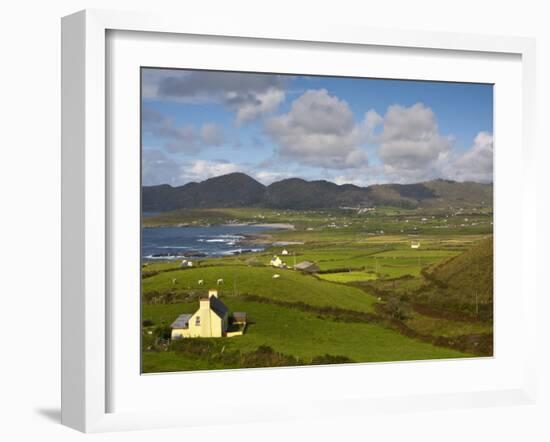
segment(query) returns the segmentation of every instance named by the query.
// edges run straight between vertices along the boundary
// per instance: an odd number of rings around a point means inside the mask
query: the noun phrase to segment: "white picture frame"
[[[108,84],[105,75],[109,54],[106,41],[108,32],[152,32],[163,35],[191,35],[293,42],[305,42],[346,46],[374,46],[378,48],[426,49],[444,52],[468,52],[482,58],[484,54],[510,54],[521,58],[521,152],[524,181],[520,192],[522,209],[518,214],[522,232],[518,248],[521,254],[521,290],[523,315],[519,317],[526,336],[534,337],[536,312],[535,255],[536,190],[534,170],[535,154],[535,42],[526,38],[348,28],[343,26],[310,25],[301,28],[261,23],[238,24],[209,22],[196,19],[94,10],[87,10],[62,18],[62,361],[62,424],[86,432],[208,424],[210,415],[188,414],[169,407],[152,411],[111,411],[109,404],[109,393],[113,387],[109,375],[112,358],[107,337],[110,324],[117,319],[109,311],[109,256],[111,204],[107,121],[110,111],[107,105]],[[237,416],[229,413],[218,415],[218,422],[248,422],[299,417],[363,414],[382,407],[387,412],[415,409],[471,407],[516,403],[532,403],[536,395],[535,339],[529,339],[521,361],[524,370],[520,386],[450,393],[443,388],[425,395],[404,395],[341,397],[334,396],[324,400],[312,399],[307,407],[300,403],[291,406],[251,406],[248,414]],[[262,383],[268,376],[277,377],[280,372],[262,370]],[[220,372],[217,377],[234,375]],[[332,371],[345,369],[331,366]],[[361,366],[354,367],[355,376]]]

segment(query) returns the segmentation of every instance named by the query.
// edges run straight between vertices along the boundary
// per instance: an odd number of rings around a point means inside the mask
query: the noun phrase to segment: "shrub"
[[[317,365],[334,364],[351,363],[355,361],[345,356],[339,355],[334,355],[327,354],[320,356],[315,356],[312,360],[311,365]]]
[[[172,330],[170,326],[166,325],[163,324],[156,327],[153,334],[156,337],[165,340],[169,340],[171,337],[171,332]]]
[[[287,366],[294,366],[304,364],[301,360],[293,356],[277,352],[269,346],[261,345],[254,352],[244,353],[241,358],[242,364],[247,367],[264,367]]]
[[[406,300],[407,298],[403,296],[389,296],[386,303],[383,305],[383,309],[388,315],[394,319],[401,320],[401,321],[407,319],[411,316],[411,308],[409,304]]]

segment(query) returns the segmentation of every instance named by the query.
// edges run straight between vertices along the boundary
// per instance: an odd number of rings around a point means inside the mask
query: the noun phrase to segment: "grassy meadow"
[[[492,212],[487,207],[462,209],[412,209],[378,208],[365,214],[352,210],[323,210],[215,209],[175,211],[144,219],[144,227],[181,226],[204,226],[229,223],[292,224],[293,229],[267,231],[258,238],[246,238],[245,244],[257,242],[273,244],[262,252],[196,259],[194,267],[181,269],[178,261],[162,260],[144,261],[142,267],[142,369],[143,373],[193,370],[335,363],[394,361],[492,356]],[[182,313],[193,313],[198,308],[198,298],[209,288],[219,288],[221,299],[231,311],[247,311],[248,323],[244,336],[211,339],[197,338],[171,342],[169,325]],[[294,263],[311,260],[320,270],[310,274],[294,270]],[[269,261],[276,254],[283,258],[289,269],[270,268]],[[413,241],[421,243],[418,249],[410,248]],[[288,249],[289,255],[282,257],[282,249]],[[221,277],[223,285],[215,285]]]

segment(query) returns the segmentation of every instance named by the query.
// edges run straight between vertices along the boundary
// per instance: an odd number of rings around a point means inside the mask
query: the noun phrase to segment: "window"
[[[196,324],[196,326],[200,326],[200,316],[196,316],[195,326]]]

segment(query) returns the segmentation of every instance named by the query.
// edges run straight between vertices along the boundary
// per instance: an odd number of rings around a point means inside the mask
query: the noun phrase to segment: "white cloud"
[[[471,148],[459,155],[453,148],[454,137],[440,134],[436,117],[432,109],[421,103],[417,103],[409,107],[398,105],[389,106],[383,118],[372,110],[368,112],[365,119],[369,139],[378,144],[378,155],[383,173],[382,180],[392,182],[415,182],[438,178],[445,178],[460,181],[468,180],[482,182],[492,181],[493,165],[493,136],[486,132],[478,133]],[[377,126],[382,126],[379,134],[373,135]]]
[[[336,184],[341,185],[350,184],[362,187],[366,186],[370,184],[368,178],[361,174],[345,174],[341,175],[337,175],[328,179]]]
[[[347,102],[329,94],[324,88],[319,90],[308,90],[292,103],[291,111],[286,117],[290,125],[307,133],[325,134],[332,135],[345,135],[352,131],[354,125],[353,114]]]
[[[379,143],[378,155],[383,165],[385,173],[391,180],[398,182],[407,182],[424,180],[438,176],[438,171],[449,155],[452,143],[452,138],[442,136],[439,131],[435,115],[432,110],[421,103],[408,107],[397,105],[389,106],[383,118],[377,118],[372,114],[370,118],[371,124],[382,124],[382,132],[375,138]]]
[[[204,148],[220,146],[226,142],[222,128],[215,123],[209,122],[204,124],[198,128],[191,124],[179,125],[175,124],[173,120],[167,117],[163,114],[148,107],[144,107],[142,116],[143,130],[146,133],[150,133],[164,141],[164,147],[169,151],[174,153],[183,152],[196,152]]]
[[[357,186],[364,187],[374,184],[378,184],[383,182],[387,182],[382,165],[373,164],[368,166],[368,168],[353,170],[333,171],[326,179],[340,185],[347,184],[352,184]]]
[[[365,114],[365,118],[363,124],[363,128],[365,135],[366,140],[370,141],[374,141],[374,133],[377,127],[383,123],[383,119],[375,110],[371,109]]]
[[[158,149],[144,148],[142,154],[142,181],[145,186],[164,184],[177,185],[181,184],[180,175],[180,166],[174,160],[170,158]]]
[[[340,169],[365,167],[368,163],[367,154],[360,146],[362,141],[363,133],[362,125],[355,124],[353,114],[347,102],[330,95],[325,89],[307,91],[292,103],[290,111],[286,114],[270,118],[265,124],[265,131],[278,145],[277,153],[284,159],[291,159],[304,165],[328,168]]]
[[[459,181],[493,182],[493,160],[494,146],[493,135],[487,132],[479,132],[475,138],[474,143],[468,150],[454,158],[445,168],[446,175],[450,178]]]
[[[185,182],[194,181],[199,182],[209,178],[236,172],[242,171],[242,167],[235,163],[221,161],[197,160],[182,166],[182,173],[181,177]]]
[[[267,171],[263,171],[257,172],[253,174],[254,178],[265,185],[268,185],[274,182],[293,177],[293,174],[289,172],[271,171]]]
[[[217,124],[213,123],[206,123],[202,125],[200,132],[200,139],[203,144],[207,145],[218,146],[224,143],[224,135],[222,129]]]
[[[270,113],[276,110],[280,104],[284,101],[285,97],[284,91],[273,88],[271,88],[264,92],[256,94],[255,99],[257,100],[245,102],[236,107],[236,121],[238,125],[254,120],[263,114]]]
[[[285,98],[285,88],[290,77],[273,74],[244,73],[215,71],[198,71],[155,69],[145,69],[142,75],[142,91],[145,98],[176,101],[186,103],[220,103],[236,113],[236,123],[240,125],[253,120],[264,114],[275,111]]]
[[[143,185],[147,186],[163,184],[169,184],[173,186],[179,186],[192,181],[199,182],[209,178],[245,170],[243,166],[238,164],[220,160],[204,160],[186,161],[182,162],[178,159],[155,148],[147,147],[143,149],[142,160],[142,179]]]

